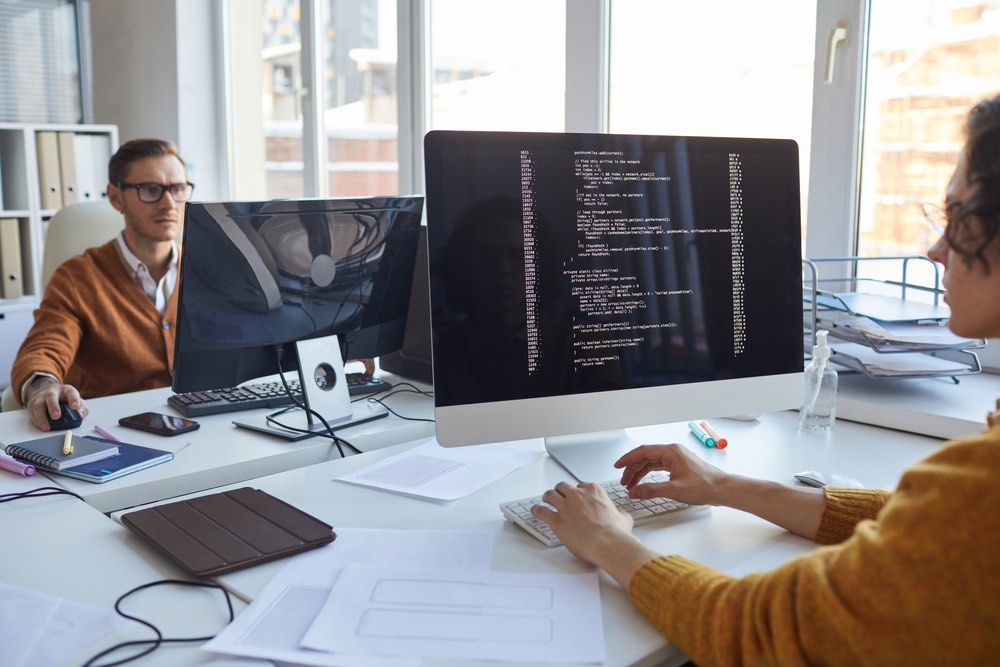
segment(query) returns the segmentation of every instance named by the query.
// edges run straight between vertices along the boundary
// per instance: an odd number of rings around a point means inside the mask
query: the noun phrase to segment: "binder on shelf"
[[[43,209],[58,209],[62,207],[63,191],[60,172],[58,133],[54,131],[38,131],[36,137],[40,194],[40,201]]]
[[[2,284],[0,284],[0,297],[7,299],[19,298],[23,296],[23,281],[21,259],[21,248],[19,228],[19,220],[14,218],[0,219],[0,274],[2,274]]]
[[[75,133],[70,131],[57,132],[59,158],[60,180],[62,188],[62,207],[80,201],[77,184],[75,148]]]
[[[110,153],[109,141],[106,136],[91,134],[80,133],[75,135],[75,171],[77,182],[78,201],[94,201],[106,198],[106,177]]]

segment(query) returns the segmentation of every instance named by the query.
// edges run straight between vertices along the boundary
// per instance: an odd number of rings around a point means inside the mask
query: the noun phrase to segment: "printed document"
[[[594,571],[580,574],[489,572],[405,569],[356,563],[346,566],[330,593],[329,598],[302,642],[307,647],[320,650],[343,650],[358,654],[412,656],[428,658],[556,663],[603,663],[605,654],[598,574]]]
[[[453,500],[470,494],[475,491],[544,455],[542,440],[533,440],[510,443],[444,448],[432,437],[424,443],[403,453],[379,461],[365,468],[337,478],[338,481],[380,489],[419,498],[442,501]]]
[[[234,621],[202,648],[214,652],[324,667],[335,667],[359,665],[375,667],[408,667],[419,662],[416,658],[385,657],[351,654],[333,646],[329,652],[305,649],[300,646],[301,640],[328,599],[330,591],[344,567],[351,563],[369,563],[374,565],[431,569],[439,568],[445,571],[484,571],[490,568],[494,536],[489,532],[381,530],[337,527],[337,540],[328,545],[293,557]]]

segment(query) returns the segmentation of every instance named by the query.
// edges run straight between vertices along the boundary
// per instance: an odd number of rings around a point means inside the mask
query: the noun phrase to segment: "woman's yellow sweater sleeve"
[[[735,579],[679,556],[660,557],[644,564],[630,582],[629,593],[637,607],[657,628],[702,667],[713,665],[891,665],[988,664],[1000,655],[1000,570],[996,567],[1000,549],[1000,429],[992,429],[977,437],[951,443],[905,472],[894,495],[831,489],[818,537],[838,544],[820,547],[771,571]],[[851,536],[839,541],[853,519]]]

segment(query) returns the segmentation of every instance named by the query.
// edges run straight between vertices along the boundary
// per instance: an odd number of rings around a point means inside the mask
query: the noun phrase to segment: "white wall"
[[[94,118],[97,123],[115,124],[120,128],[120,141],[143,137],[160,137],[175,142],[189,165],[192,180],[197,184],[195,199],[211,200],[226,199],[228,194],[225,130],[225,99],[221,60],[220,0],[91,0],[91,21],[94,81]]]

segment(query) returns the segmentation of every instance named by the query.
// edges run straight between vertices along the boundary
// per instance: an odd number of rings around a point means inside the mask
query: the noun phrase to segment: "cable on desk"
[[[28,491],[0,494],[0,503],[4,503],[27,498],[43,497],[53,495],[67,495],[72,496],[82,501],[84,500],[82,496],[68,490],[58,487],[39,487]]]
[[[325,421],[323,422],[329,432],[305,429],[291,426],[278,421],[277,417],[296,408],[293,406],[289,406],[265,416],[265,421],[276,426],[288,431],[328,438],[334,441],[343,459],[345,455],[341,445],[346,445],[353,448],[354,446],[347,440],[337,435]]]
[[[183,580],[159,580],[138,586],[125,593],[118,598],[114,606],[116,613],[125,618],[139,623],[151,629],[156,634],[155,638],[122,642],[100,652],[92,657],[84,663],[83,667],[112,667],[134,661],[154,651],[162,645],[168,643],[179,643],[202,642],[212,639],[215,635],[183,638],[172,638],[164,637],[161,631],[152,623],[144,619],[128,614],[121,610],[120,605],[128,597],[143,590],[162,585],[170,585],[191,586],[217,589],[223,592],[227,604],[229,616],[227,624],[232,622],[235,616],[230,595],[222,586],[214,583]],[[132,656],[113,662],[96,665],[96,661],[123,648],[138,647],[146,646],[146,649]]]
[[[429,391],[423,390],[408,382],[401,382],[391,386],[380,399],[377,395],[373,396],[365,397],[368,401],[380,404],[387,409],[390,413],[398,418],[409,421],[434,423],[434,419],[408,417],[402,415],[394,410],[383,401],[397,394],[404,393],[416,393],[426,397],[433,397],[433,391]]]
[[[349,442],[338,437],[330,425],[322,415],[308,407],[304,402],[300,402],[292,392],[285,377],[281,362],[284,354],[283,344],[275,345],[275,353],[279,376],[287,395],[298,408],[314,416],[323,424],[327,433],[318,432],[286,426],[273,419],[273,415],[285,413],[288,409],[281,410],[266,417],[266,421],[290,431],[323,435],[332,439],[342,459],[346,457],[341,442],[351,446]],[[303,385],[303,397],[306,389]]]

